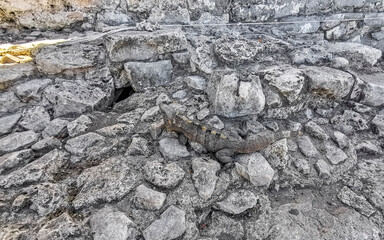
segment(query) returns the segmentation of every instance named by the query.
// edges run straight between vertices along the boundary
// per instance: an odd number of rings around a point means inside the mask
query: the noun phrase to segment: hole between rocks
[[[134,90],[130,85],[129,87],[127,87],[120,89],[116,90],[115,104],[116,103],[120,102],[126,99],[132,95],[135,91]]]

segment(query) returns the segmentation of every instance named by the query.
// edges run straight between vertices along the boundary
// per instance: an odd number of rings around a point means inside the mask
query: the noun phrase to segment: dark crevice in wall
[[[116,94],[115,101],[113,102],[117,103],[122,101],[128,98],[135,92],[133,88],[130,86],[128,87],[126,87],[121,89],[117,89],[116,92]]]

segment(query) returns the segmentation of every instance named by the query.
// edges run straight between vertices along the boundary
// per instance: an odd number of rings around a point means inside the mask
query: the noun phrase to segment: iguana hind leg
[[[222,163],[224,163],[224,164],[233,162],[233,157],[232,157],[234,154],[234,150],[227,148],[225,148],[220,150],[215,153],[216,158]]]

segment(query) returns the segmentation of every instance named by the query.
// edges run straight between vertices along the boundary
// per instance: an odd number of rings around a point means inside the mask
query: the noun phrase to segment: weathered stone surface
[[[36,132],[40,132],[43,131],[50,121],[51,119],[50,114],[42,107],[38,106],[34,106],[34,107],[26,109],[23,111],[21,120],[19,121],[19,125],[28,130],[32,130]]]
[[[106,140],[106,138],[96,133],[94,133],[90,132],[68,140],[65,146],[65,149],[72,154],[80,156],[84,156],[90,153],[98,152]]]
[[[346,160],[348,157],[341,149],[334,146],[330,144],[325,144],[325,148],[326,154],[325,154],[327,158],[332,164],[336,165]]]
[[[0,175],[7,171],[17,167],[21,165],[25,165],[31,161],[34,155],[33,151],[29,149],[25,150],[23,150],[6,154],[0,157]]]
[[[336,124],[343,128],[349,127],[350,128],[359,131],[365,130],[369,129],[368,122],[362,115],[354,111],[349,110],[345,110],[342,115],[339,114],[334,116],[331,120],[331,123],[336,125]]]
[[[148,19],[148,21],[161,23],[174,24],[178,23],[181,24],[188,24],[190,21],[190,17],[188,9],[184,9],[170,10],[172,11],[167,10],[165,11],[161,9],[157,8],[153,8],[150,15]]]
[[[208,125],[212,127],[220,130],[224,129],[224,127],[225,127],[223,122],[221,121],[219,117],[215,116],[214,116],[208,120],[207,123]]]
[[[243,213],[243,212],[256,206],[258,198],[250,191],[248,190],[240,190],[230,194],[226,199],[220,202],[217,202],[217,207],[222,211],[232,214],[238,214]]]
[[[369,141],[365,140],[360,143],[355,147],[356,151],[356,152],[360,152],[369,154],[374,155],[378,155],[382,153],[381,149],[380,148],[378,143],[375,144],[371,141]]]
[[[31,149],[37,152],[44,153],[46,153],[56,148],[60,148],[62,144],[57,138],[53,137],[47,137],[37,142],[31,146]]]
[[[134,194],[133,200],[136,207],[147,210],[160,210],[163,205],[166,198],[166,194],[153,190],[149,188],[144,185],[139,185],[136,189],[135,196]]]
[[[172,205],[167,210],[162,213],[161,218],[155,221],[148,227],[143,231],[143,235],[146,240],[164,240],[168,239],[170,240],[175,239],[183,234],[186,231],[185,213],[184,211]]]
[[[33,144],[39,139],[40,136],[41,135],[32,131],[26,131],[24,132],[16,132],[8,135],[0,139],[0,154],[8,153],[26,148],[27,148]]]
[[[171,61],[167,60],[162,60],[164,61],[152,62],[143,63],[145,62],[128,62],[124,64],[124,68],[127,73],[128,80],[135,91],[143,91],[149,88],[164,85],[170,82],[172,77],[172,73],[173,67]]]
[[[76,180],[76,184],[80,191],[73,201],[73,206],[77,209],[83,208],[92,205],[99,204],[103,202],[109,202],[121,199],[123,197],[131,191],[139,180],[140,179],[137,173],[133,168],[131,162],[122,157],[114,157],[104,161],[99,165],[87,169],[80,174]]]
[[[43,137],[57,137],[62,138],[67,136],[68,135],[67,126],[69,122],[66,120],[57,118],[53,120],[46,126],[46,127],[42,133],[43,135]]]
[[[88,130],[88,125],[92,123],[92,121],[89,117],[85,115],[82,115],[73,121],[68,123],[67,126],[68,133],[70,137],[74,137],[75,136],[85,132]]]
[[[40,101],[42,92],[44,89],[46,87],[52,83],[52,79],[37,79],[33,80],[30,80],[24,83],[20,84],[15,87],[15,92],[18,97],[24,102],[28,102],[31,100]]]
[[[175,29],[177,30],[161,30],[154,32],[135,32],[130,31],[117,33],[106,37],[106,47],[110,57],[113,62],[136,61],[155,59],[160,55],[167,53],[171,53],[181,51],[186,49],[187,43],[184,33],[182,31]]]
[[[349,141],[348,137],[344,134],[338,131],[335,131],[333,135],[333,138],[341,149],[345,148],[349,146]]]
[[[274,171],[266,159],[259,153],[255,152],[256,153],[238,155],[235,160],[235,164],[238,174],[247,179],[254,185],[258,187],[261,186],[265,187],[269,187],[275,172]]]
[[[319,156],[319,152],[318,151],[312,142],[309,136],[302,136],[297,139],[298,143],[298,146],[300,150],[304,155],[304,156],[309,157],[315,158],[315,157]]]
[[[40,216],[45,216],[47,215],[69,207],[67,196],[67,186],[64,184],[45,183],[32,187],[27,190],[29,196],[29,201],[31,202],[30,209],[36,212]]]
[[[184,90],[180,90],[176,92],[172,95],[172,98],[177,99],[182,99],[186,97],[187,96],[187,92]]]
[[[346,186],[344,186],[339,193],[338,196],[341,202],[356,209],[358,211],[367,217],[369,217],[376,211],[372,205],[362,196],[359,195],[354,192],[349,188]]]
[[[281,139],[277,141],[276,141],[270,145],[266,148],[262,150],[262,153],[268,161],[271,166],[276,169],[283,169],[286,167],[288,158],[288,148],[287,139]]]
[[[381,137],[384,137],[384,115],[376,115],[374,119],[372,121],[373,127],[374,125],[375,130],[374,130],[376,134],[377,134]]]
[[[106,92],[101,89],[97,87],[93,87],[88,83],[84,81],[78,81],[60,80],[60,82],[54,85],[47,87],[44,92],[45,97],[54,105],[54,113],[55,117],[73,113],[80,114],[86,111],[93,110],[100,108],[105,108],[108,103],[110,97],[111,97],[109,92]]]
[[[206,200],[211,197],[215,189],[216,183],[219,178],[215,175],[220,169],[220,165],[218,162],[211,159],[203,158],[196,158],[192,160],[192,167],[193,173],[192,178],[194,182],[194,185],[199,194],[200,197]]]
[[[37,239],[45,240],[54,239],[62,240],[69,239],[77,239],[82,238],[81,235],[83,232],[83,228],[80,223],[78,223],[66,212],[57,217],[49,221],[44,225],[40,229],[37,234]]]
[[[294,163],[294,165],[299,171],[300,172],[305,175],[307,175],[311,172],[311,168],[307,160],[303,159],[295,159],[293,163]]]
[[[383,78],[383,74],[378,73],[380,74],[375,74],[365,75],[361,76],[361,77],[364,82],[364,86],[362,91],[363,95],[363,96],[360,102],[369,106],[377,107],[382,105],[384,104],[384,100],[382,96],[384,95],[384,84],[382,80]]]
[[[219,74],[214,80],[210,82],[213,85],[208,87],[210,89],[209,96],[212,103],[212,111],[213,113],[227,117],[237,117],[252,114],[256,114],[262,111],[265,105],[265,97],[261,86],[260,79],[256,76],[250,76],[250,81],[242,81],[236,73],[233,73],[228,75]]]
[[[160,151],[165,159],[167,159],[171,161],[176,161],[184,157],[186,157],[190,156],[190,154],[185,146],[181,145],[178,140],[179,139],[171,138],[164,138],[159,141],[159,147]]]
[[[338,56],[347,58],[351,63],[357,64],[361,64],[363,66],[371,66],[375,65],[382,55],[382,51],[368,46],[357,43],[351,43],[341,42],[339,43],[334,43],[328,44],[328,51]]]
[[[133,126],[128,125],[120,123],[109,126],[107,126],[97,130],[96,132],[101,135],[113,138],[115,138],[119,136],[126,136],[131,133],[133,132]]]
[[[144,168],[144,176],[146,180],[155,185],[159,187],[166,188],[172,188],[176,186],[184,177],[185,173],[184,170],[179,167],[176,163],[164,164],[157,161],[151,161],[146,164]]]
[[[315,137],[322,140],[328,140],[329,138],[328,134],[326,133],[324,129],[319,126],[319,125],[312,121],[310,121],[305,124],[305,129],[308,133],[314,137]]]
[[[127,150],[127,154],[130,155],[147,155],[149,151],[148,145],[148,141],[144,138],[140,137],[133,137],[131,143],[128,148]]]
[[[1,118],[0,119],[0,136],[11,132],[13,128],[18,122],[21,117],[21,114],[14,114],[9,116]]]
[[[144,112],[140,119],[142,122],[147,121],[151,121],[151,120],[153,121],[156,115],[158,115],[160,113],[160,109],[159,106],[155,106],[151,108]]]
[[[313,65],[325,62],[328,62],[331,58],[332,60],[332,55],[328,52],[322,47],[317,45],[313,46],[309,48],[305,48],[296,50],[291,54],[292,61],[296,64],[302,64]]]
[[[0,68],[0,74],[1,78],[0,79],[0,90],[4,90],[13,85],[16,81],[22,79],[20,78],[27,77],[33,75],[36,68],[34,63],[30,62],[29,63],[10,65],[2,65]]]
[[[218,58],[222,61],[228,64],[233,65],[241,65],[239,64],[249,63],[254,61],[258,53],[264,49],[263,45],[259,41],[253,40],[255,41],[248,40],[234,39],[230,39],[224,38],[217,41],[214,46],[214,51]]]
[[[218,212],[213,212],[212,215],[212,222],[205,227],[204,231],[201,231],[202,235],[202,236],[206,237],[210,240],[223,239],[240,240],[244,239],[245,230],[243,226],[240,221],[238,221]]]
[[[14,92],[3,92],[5,93],[0,93],[0,114],[9,113],[13,113],[25,105],[25,104],[21,102]]]
[[[191,52],[191,65],[197,68],[203,72],[207,74],[212,74],[214,69],[218,66],[218,64],[214,55],[213,51],[209,45],[207,44],[203,44],[203,45],[198,47]]]
[[[95,213],[91,216],[90,220],[90,224],[92,232],[94,232],[94,240],[104,240],[108,239],[113,240],[135,240],[140,234],[138,230],[136,229],[136,225],[122,212],[112,208],[113,207],[106,206]]]
[[[207,86],[207,82],[206,79],[200,76],[189,76],[185,78],[185,80],[186,84],[190,87],[197,90],[205,90]]]
[[[320,178],[327,179],[331,177],[330,167],[328,163],[321,159],[317,161],[316,165],[315,165],[317,170],[320,177]]]
[[[312,92],[324,97],[340,99],[348,95],[354,83],[354,79],[351,74],[336,69],[325,67],[306,67],[304,73],[308,78],[309,82],[309,90]]]
[[[104,55],[99,47],[89,44],[70,44],[72,45],[56,46],[49,46],[44,48],[37,54],[35,58],[37,67],[40,71],[46,74],[57,74],[62,72],[66,70],[77,70],[82,71],[86,69],[94,66],[105,57],[102,56]]]

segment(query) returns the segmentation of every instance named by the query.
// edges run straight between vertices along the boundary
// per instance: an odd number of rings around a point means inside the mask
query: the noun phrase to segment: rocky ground
[[[92,32],[76,34],[76,38],[60,44],[42,47],[29,63],[1,65],[0,71],[0,239],[143,239],[148,240],[183,239],[217,240],[248,239],[384,239],[384,70],[381,50],[355,41],[341,42],[327,41],[321,34],[281,34],[304,28],[296,26],[278,28],[243,26],[165,28],[155,31],[117,30],[101,33]],[[243,138],[265,130],[302,130],[303,136],[277,141],[261,152],[235,155],[233,164],[223,165],[200,144],[184,140],[177,134],[163,129],[160,102],[182,110],[188,118],[228,132],[242,132]]]

